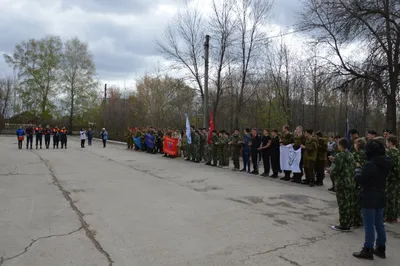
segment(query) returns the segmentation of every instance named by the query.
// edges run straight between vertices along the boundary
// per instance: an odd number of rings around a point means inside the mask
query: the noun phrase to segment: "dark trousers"
[[[36,148],[38,148],[38,143],[40,143],[40,149],[42,146],[42,135],[36,135]]]
[[[304,154],[304,150],[302,150],[301,153],[301,159],[299,163],[299,167],[301,172],[299,173],[294,173],[293,175],[293,179],[298,182],[301,182],[302,178],[304,174],[303,169],[304,163],[303,158]]]
[[[84,148],[85,146],[85,139],[81,139],[81,148]]]
[[[101,140],[103,141],[103,148],[107,147],[106,146],[106,140],[105,139]]]
[[[92,138],[90,137],[88,137],[88,145],[91,146],[92,146]]]
[[[319,181],[319,182],[323,180],[325,176],[325,172],[326,160],[318,160],[317,158],[315,169],[316,173],[317,181]]]
[[[306,161],[304,165],[304,168],[307,182],[314,183],[315,181],[315,166],[316,162],[314,161]]]
[[[21,149],[22,149],[22,145],[23,141],[18,139],[18,148]]]
[[[270,156],[271,158],[269,151],[263,151],[262,154],[263,161],[264,167],[264,172],[265,174],[269,174],[270,170]]]
[[[26,149],[27,147],[27,150],[30,142],[30,147],[32,150],[33,136],[34,135],[27,135]]]
[[[376,242],[376,246],[381,247],[385,247],[386,243],[386,233],[385,229],[383,213],[383,209],[366,209],[362,208],[363,223],[364,221],[365,240],[364,247],[370,249],[374,248],[375,240],[375,230],[377,234]]]
[[[257,151],[252,151],[251,153],[251,157],[253,165],[253,169],[255,172],[258,171],[258,156],[259,152]]]
[[[65,146],[65,149],[67,149],[67,137],[65,136],[61,136],[61,148],[62,150]]]
[[[47,149],[49,148],[50,144],[50,135],[45,135],[45,145]]]
[[[53,149],[55,149],[57,147],[58,150],[59,144],[60,137],[58,136],[53,135]]]
[[[249,173],[250,171],[250,151],[243,151],[242,154],[244,166],[243,169],[248,171]]]
[[[280,169],[280,153],[278,152],[274,152],[270,154],[271,159],[271,163],[272,169],[274,175],[277,175]]]

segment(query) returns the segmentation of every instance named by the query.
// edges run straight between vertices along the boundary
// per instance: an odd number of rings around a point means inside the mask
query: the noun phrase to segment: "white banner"
[[[290,144],[285,146],[283,145],[280,146],[280,160],[281,170],[284,171],[291,171],[294,173],[301,173],[300,165],[301,157],[301,149],[295,150],[293,149],[293,145]]]

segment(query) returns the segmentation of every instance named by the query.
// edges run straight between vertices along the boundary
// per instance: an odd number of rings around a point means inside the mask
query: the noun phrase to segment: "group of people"
[[[230,161],[231,157],[233,161],[233,171],[237,171],[244,172],[265,177],[278,178],[278,174],[282,172],[280,168],[280,146],[292,144],[295,150],[302,149],[303,159],[301,160],[300,173],[294,173],[291,177],[291,171],[284,171],[285,175],[280,179],[312,186],[322,186],[328,159],[328,151],[329,147],[328,139],[323,136],[322,132],[316,132],[315,137],[313,130],[307,130],[303,135],[303,130],[300,126],[296,128],[295,134],[290,133],[288,126],[283,126],[281,134],[278,130],[272,130],[264,129],[261,133],[255,128],[252,129],[246,128],[242,137],[239,129],[235,129],[231,134],[225,130],[209,132],[204,128],[197,130],[192,126],[188,137],[186,130],[179,133],[175,130],[166,130],[168,131],[156,130],[151,127],[144,129],[128,128],[126,135],[128,149],[132,149],[141,150],[153,153],[163,153],[163,135],[179,139],[178,146],[178,157],[184,157],[187,161],[191,161],[197,163],[203,162],[207,165],[212,166],[217,166],[221,168],[229,168]],[[146,146],[145,137],[146,134],[154,135],[155,143],[154,147],[150,148]],[[133,139],[141,137],[141,143],[140,147],[134,143]],[[260,174],[259,170],[262,161],[265,170]],[[240,157],[242,157],[244,167],[240,167]],[[303,167],[306,179],[302,180],[303,174]],[[250,168],[252,163],[253,169]]]
[[[58,149],[61,141],[61,149],[67,149],[67,129],[64,127],[60,128],[57,126],[52,128],[48,125],[43,129],[41,124],[36,127],[32,127],[34,126],[30,125],[24,129],[20,126],[17,130],[16,133],[18,141],[18,148],[22,150],[23,142],[26,136],[26,149],[30,148],[31,150],[33,147],[33,136],[35,136],[36,148],[37,150],[38,148],[42,149],[43,136],[44,136],[45,148],[48,149],[50,148],[50,141],[52,136],[53,142],[53,149]]]
[[[45,129],[40,124],[35,127],[29,125],[24,130],[21,125],[16,132],[18,143],[18,148],[22,149],[25,138],[26,136],[26,149],[33,149],[33,136],[35,136],[36,149],[42,149],[43,137],[44,135],[45,148],[48,149],[50,148],[50,142],[52,136],[53,144],[53,149],[59,149],[59,145],[61,149],[67,149],[67,140],[68,132],[65,127],[60,128],[56,126],[52,129],[48,124]],[[85,129],[81,128],[80,130],[81,148],[85,148],[85,142],[87,138],[89,144],[87,145],[92,146],[93,132],[91,128]],[[108,133],[104,127],[100,134],[103,143],[103,147],[106,148],[106,142],[108,139]]]
[[[296,150],[301,149],[301,159],[299,163],[300,173],[292,173],[285,170],[282,180],[314,186],[322,186],[326,171],[330,174],[333,186],[329,190],[336,194],[339,210],[339,225],[331,227],[335,230],[349,232],[352,227],[364,226],[365,232],[365,242],[362,250],[353,254],[356,258],[373,259],[374,255],[382,258],[386,257],[386,236],[384,222],[395,223],[400,215],[400,172],[399,168],[400,154],[397,148],[398,144],[397,137],[391,134],[390,130],[383,130],[383,137],[379,137],[376,131],[370,130],[366,137],[361,137],[356,130],[349,130],[350,138],[332,137],[326,138],[321,131],[315,132],[311,129],[305,130],[300,126],[295,129],[294,133],[290,132],[289,126],[284,125],[280,134],[277,130],[265,130],[261,133],[254,129],[244,129],[244,137],[240,136],[240,131],[236,128],[231,135],[226,130],[209,132],[204,128],[197,130],[192,126],[189,138],[185,131],[180,132],[169,130],[165,134],[179,139],[178,156],[183,156],[186,160],[198,163],[204,161],[206,165],[228,168],[231,156],[233,161],[233,170],[254,174],[259,174],[259,163],[263,161],[264,171],[260,176],[277,178],[280,171],[280,147],[290,145]],[[162,153],[163,132],[150,127],[146,129],[128,129],[127,139],[137,136],[144,138],[145,133],[154,135],[157,143],[156,148],[148,150],[143,140],[142,150],[155,153]],[[127,141],[129,149],[135,146],[133,142]],[[240,156],[243,161],[243,168],[240,167]],[[377,232],[376,247],[375,244],[375,230]],[[250,163],[253,163],[253,170],[250,169]]]

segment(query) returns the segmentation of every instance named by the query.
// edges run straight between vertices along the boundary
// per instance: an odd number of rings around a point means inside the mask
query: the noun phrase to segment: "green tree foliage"
[[[68,110],[69,119],[68,126],[72,130],[75,117],[81,117],[91,109],[95,107],[99,104],[99,96],[95,89],[97,88],[98,84],[95,78],[96,73],[96,69],[93,58],[88,49],[88,44],[81,41],[76,37],[66,41],[60,67],[62,91],[66,96],[62,100],[63,109]]]
[[[45,114],[54,107],[51,100],[57,95],[57,86],[59,78],[59,69],[62,57],[62,42],[59,36],[47,36],[38,40],[33,39],[17,44],[12,55],[4,55],[5,61],[11,66],[19,72],[19,78],[21,83],[20,90],[20,95],[22,99],[22,104],[26,106],[30,109],[34,109],[39,110],[41,114]]]

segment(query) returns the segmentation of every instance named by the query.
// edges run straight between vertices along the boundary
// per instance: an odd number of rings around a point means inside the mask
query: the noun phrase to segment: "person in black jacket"
[[[266,129],[265,128],[263,132],[263,136],[261,139],[261,147],[258,149],[260,150],[262,155],[264,168],[264,173],[260,176],[267,177],[269,176],[270,168],[270,154],[271,138],[269,135],[269,131]]]
[[[362,210],[363,221],[365,233],[365,241],[364,246],[360,252],[353,253],[354,257],[373,260],[374,254],[379,257],[386,258],[386,235],[384,221],[384,210],[386,199],[386,181],[393,164],[386,155],[385,147],[384,144],[377,140],[370,140],[366,146],[366,151],[367,161],[362,168],[356,168],[355,175],[355,182],[360,185],[361,190],[360,197],[360,203]],[[375,231],[377,232],[376,245],[374,250],[375,235]]]
[[[272,135],[270,151],[271,165],[273,174],[269,177],[275,178],[278,178],[278,174],[280,167],[280,139],[278,135],[278,131],[279,130],[275,129],[273,130],[272,131]]]
[[[257,175],[259,174],[258,167],[258,157],[259,149],[261,145],[261,139],[257,133],[257,129],[253,128],[252,130],[252,134],[251,139],[252,137],[251,144],[251,158],[253,165],[253,171],[250,173],[253,174]]]

